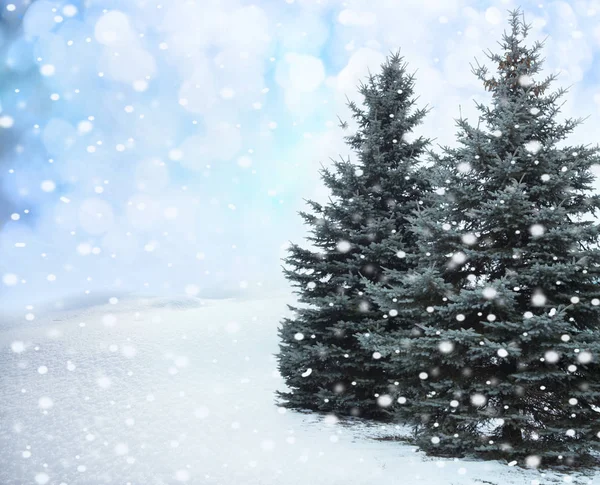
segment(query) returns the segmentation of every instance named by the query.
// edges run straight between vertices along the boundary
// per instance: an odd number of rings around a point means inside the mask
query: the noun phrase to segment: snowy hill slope
[[[394,442],[373,440],[373,436],[394,434],[394,428],[355,421],[352,425],[331,422],[324,416],[287,412],[274,406],[274,390],[283,386],[272,354],[277,351],[276,329],[289,299],[266,300],[172,300],[136,300],[36,319],[36,325],[0,330],[0,484],[135,485],[181,484],[256,485],[304,485],[325,483],[329,485],[363,485],[377,483],[438,485],[494,484],[600,483],[598,478],[543,475],[493,462],[441,460],[426,458],[410,446]]]

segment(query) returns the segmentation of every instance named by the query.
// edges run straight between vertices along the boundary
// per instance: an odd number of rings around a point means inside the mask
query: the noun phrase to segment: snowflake
[[[452,255],[452,259],[453,263],[460,265],[466,262],[467,258],[465,254],[462,252],[457,252]]]
[[[11,343],[11,350],[15,353],[21,353],[25,351],[25,346],[24,342],[20,341],[15,341]]]
[[[559,361],[560,357],[558,353],[555,351],[552,350],[545,352],[544,357],[545,361],[549,363],[556,363]]]
[[[544,306],[546,303],[547,299],[545,295],[539,290],[537,290],[532,296],[531,301],[532,305],[538,307]]]
[[[338,242],[336,247],[338,251],[342,253],[346,253],[350,251],[351,247],[351,243],[345,240],[342,240]]]
[[[519,84],[524,87],[526,87],[531,86],[534,82],[532,78],[528,75],[521,75],[518,80]]]
[[[447,354],[447,353],[451,353],[454,349],[454,345],[452,342],[448,341],[443,341],[439,343],[438,347],[440,351],[441,352]]]
[[[531,153],[535,154],[540,150],[541,150],[542,146],[541,142],[536,140],[532,140],[524,144],[524,146],[525,150]]]
[[[391,396],[390,396],[386,394],[379,396],[377,399],[377,404],[381,407],[388,407],[392,404],[392,400]]]
[[[40,409],[45,410],[52,408],[54,404],[53,400],[50,398],[45,396],[40,398],[38,402],[38,407],[39,405]]]
[[[591,353],[587,351],[583,351],[578,354],[577,359],[579,363],[584,364],[588,364],[593,361],[593,357]]]
[[[473,234],[466,234],[462,236],[462,242],[467,245],[472,245],[476,243],[477,241],[477,237]]]
[[[463,174],[468,173],[471,169],[471,165],[467,162],[462,162],[458,164],[457,168],[458,172]]]
[[[545,233],[545,229],[543,225],[539,224],[534,224],[530,226],[529,231],[531,235],[535,238],[540,237]]]

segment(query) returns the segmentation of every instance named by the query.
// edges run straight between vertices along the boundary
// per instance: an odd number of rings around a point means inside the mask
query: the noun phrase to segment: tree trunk
[[[506,443],[511,445],[513,447],[520,445],[523,441],[521,429],[516,427],[512,424],[503,424],[502,435],[501,440]]]

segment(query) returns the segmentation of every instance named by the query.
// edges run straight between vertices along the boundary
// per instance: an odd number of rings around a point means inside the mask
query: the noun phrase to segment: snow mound
[[[290,412],[275,406],[274,390],[284,388],[276,368],[277,328],[290,297],[265,300],[222,300],[202,301],[192,298],[172,299],[134,299],[37,318],[35,326],[25,324],[0,330],[0,484],[8,485],[45,483],[55,485],[133,484],[304,485],[310,484],[351,485],[391,483],[435,485],[500,484],[563,483],[563,477],[518,469],[495,462],[441,460],[424,457],[414,447],[391,440],[406,431],[395,427],[353,419],[337,420],[330,416]],[[573,477],[571,483],[588,483],[586,477]]]

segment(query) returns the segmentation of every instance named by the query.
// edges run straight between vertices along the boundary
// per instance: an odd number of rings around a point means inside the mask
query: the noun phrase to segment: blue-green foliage
[[[597,244],[600,228],[593,220],[600,206],[598,196],[593,195],[591,166],[599,162],[597,147],[568,145],[567,138],[581,120],[557,120],[564,90],[549,91],[555,76],[540,78],[542,43],[526,46],[528,27],[517,10],[510,15],[510,30],[502,39],[500,53],[488,54],[497,69],[493,75],[478,64],[473,71],[493,97],[489,106],[478,103],[479,117],[476,126],[459,118],[456,148],[444,147],[427,176],[436,186],[428,205],[413,219],[413,231],[418,236],[417,269],[409,272],[389,271],[387,284],[370,284],[368,294],[382,310],[397,309],[399,319],[407,324],[402,331],[361,340],[365,348],[385,354],[380,364],[396,371],[397,390],[393,397],[398,415],[415,425],[417,441],[426,452],[456,456],[467,453],[518,460],[530,466],[555,463],[572,464],[583,461],[599,445],[600,417],[598,406],[600,395],[600,288],[598,282],[600,255]]]
[[[392,267],[404,272],[408,268],[406,260],[397,257],[397,251],[414,252],[415,236],[407,228],[412,213],[418,206],[429,185],[417,172],[417,160],[430,142],[422,137],[407,138],[426,114],[426,109],[417,109],[413,92],[414,80],[399,54],[393,54],[386,61],[377,75],[371,75],[366,83],[360,86],[364,107],[348,104],[358,128],[354,135],[346,137],[346,143],[356,152],[357,162],[339,161],[322,171],[322,179],[332,195],[327,205],[309,201],[310,212],[301,214],[311,233],[308,239],[313,247],[308,249],[293,244],[286,259],[285,274],[296,290],[301,305],[293,309],[295,317],[282,321],[279,369],[290,389],[289,393],[280,394],[288,406],[366,416],[384,416],[387,410],[377,404],[377,394],[386,393],[388,377],[376,358],[359,344],[356,334],[385,332],[389,323],[380,319],[381,311],[364,297],[366,281],[382,281],[383,268]]]

